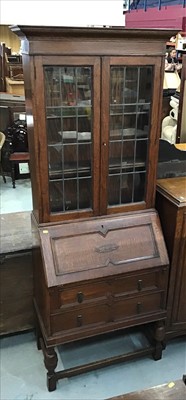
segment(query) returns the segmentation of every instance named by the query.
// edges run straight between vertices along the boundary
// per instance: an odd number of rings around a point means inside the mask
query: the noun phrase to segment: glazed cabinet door
[[[78,218],[80,216],[91,216],[99,215],[99,189],[98,185],[100,169],[100,59],[95,57],[50,57],[44,56],[35,58],[35,68],[36,72],[35,87],[37,94],[35,101],[36,112],[39,117],[35,122],[37,133],[35,145],[38,150],[38,174],[40,193],[40,209],[43,215],[39,218],[43,222],[56,221],[60,219]]]
[[[159,139],[159,116],[161,105],[162,90],[160,76],[162,65],[162,57],[74,57],[55,57],[43,56],[35,58],[35,113],[37,117],[35,124],[37,134],[35,140],[35,152],[37,156],[38,170],[36,174],[38,182],[40,222],[53,222],[72,218],[87,217],[144,209],[154,207],[156,171]]]
[[[102,81],[102,108],[101,142],[102,146],[101,155],[101,210],[103,214],[107,214],[131,210],[144,209],[154,206],[156,167],[158,149],[158,138],[159,136],[157,123],[162,90],[160,79],[161,59],[145,57],[140,58],[130,57],[113,57],[109,58],[105,57],[103,60]]]

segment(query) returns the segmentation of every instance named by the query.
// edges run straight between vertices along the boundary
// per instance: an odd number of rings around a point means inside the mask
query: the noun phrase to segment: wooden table
[[[178,381],[171,382],[161,385],[150,388],[142,391],[134,392],[119,396],[111,398],[107,400],[185,400],[186,398],[186,387],[183,381],[184,380],[176,380]]]
[[[12,183],[14,189],[15,187],[15,166],[16,164],[25,163],[29,163],[30,157],[29,153],[27,152],[15,152],[10,155],[9,159],[11,163],[11,171]]]

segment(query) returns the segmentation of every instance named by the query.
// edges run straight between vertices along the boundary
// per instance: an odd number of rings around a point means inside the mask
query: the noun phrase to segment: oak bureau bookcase
[[[95,28],[15,26],[11,29],[22,38],[22,52],[25,86],[26,108],[29,137],[30,164],[33,198],[32,222],[40,243],[40,248],[34,251],[34,304],[36,313],[38,346],[42,346],[47,370],[48,390],[55,390],[58,379],[100,367],[132,357],[131,353],[63,371],[55,371],[57,360],[55,346],[130,327],[145,326],[151,334],[150,347],[136,352],[133,356],[152,353],[155,359],[161,358],[165,331],[166,303],[169,263],[158,216],[154,208],[160,125],[165,43],[173,33],[165,30],[133,30],[117,28]]]

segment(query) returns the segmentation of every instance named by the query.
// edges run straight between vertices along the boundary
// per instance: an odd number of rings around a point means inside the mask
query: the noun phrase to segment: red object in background
[[[186,31],[186,9],[181,5],[176,5],[174,6],[170,6],[162,7],[160,10],[156,8],[147,8],[147,10],[141,9],[136,9],[126,13],[125,16],[125,24],[126,28],[169,28],[176,29],[179,31]]]

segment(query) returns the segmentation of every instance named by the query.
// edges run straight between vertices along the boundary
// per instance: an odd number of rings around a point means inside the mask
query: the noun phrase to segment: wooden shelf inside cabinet
[[[161,121],[161,102],[163,81],[164,43],[177,32],[161,30],[135,30],[116,28],[35,27],[21,26],[12,28],[23,40],[23,66],[25,77],[25,96],[33,123],[28,126],[31,178],[33,194],[33,207],[32,220],[40,245],[34,252],[34,300],[37,325],[37,344],[43,349],[47,371],[48,390],[55,390],[59,379],[115,363],[119,358],[104,360],[65,371],[55,372],[57,361],[55,346],[132,327],[140,326],[143,331],[148,331],[151,339],[149,347],[136,354],[120,357],[120,361],[151,353],[156,360],[161,358],[165,333],[166,303],[169,263],[158,216],[155,210],[156,173],[159,144],[159,132]]]

